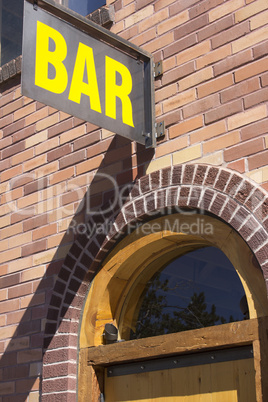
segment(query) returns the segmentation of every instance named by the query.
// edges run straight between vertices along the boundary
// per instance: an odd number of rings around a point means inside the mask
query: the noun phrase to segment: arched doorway
[[[80,335],[80,349],[79,400],[98,400],[100,394],[105,394],[106,401],[149,400],[156,398],[171,398],[177,401],[187,397],[186,401],[199,400],[215,400],[246,401],[261,400],[261,373],[263,368],[258,357],[260,352],[260,328],[268,313],[265,284],[262,273],[250,249],[238,234],[229,226],[217,219],[207,215],[174,214],[153,220],[140,226],[117,245],[103,263],[91,286],[85,305]],[[246,295],[250,320],[230,322],[216,327],[203,325],[198,329],[172,333],[166,333],[150,338],[131,340],[131,332],[136,324],[148,282],[165,267],[173,261],[208,247],[212,247],[220,251],[231,264],[241,286]],[[105,346],[103,334],[106,323],[111,323],[118,328],[119,336],[127,341]],[[178,385],[177,377],[186,379]],[[181,362],[179,367],[174,367],[174,361]],[[151,367],[144,372],[144,366]],[[254,356],[249,354],[254,350]],[[210,363],[211,358],[216,362]],[[220,264],[217,260],[214,265]]]

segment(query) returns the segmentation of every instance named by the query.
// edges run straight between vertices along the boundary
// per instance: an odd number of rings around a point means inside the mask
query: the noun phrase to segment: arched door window
[[[129,334],[126,334],[127,339],[137,339],[195,329],[243,320],[246,316],[246,311],[241,311],[241,304],[245,297],[243,286],[232,264],[222,251],[215,247],[204,247],[185,254],[168,263],[162,268],[148,281],[137,305],[138,310],[135,315]]]

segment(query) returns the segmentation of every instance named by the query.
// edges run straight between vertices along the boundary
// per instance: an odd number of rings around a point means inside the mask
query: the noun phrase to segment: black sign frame
[[[154,67],[153,56],[148,52],[80,15],[56,3],[52,0],[24,0],[24,14],[22,72],[22,94],[75,116],[121,135],[144,145],[148,148],[156,146],[155,124],[154,74]],[[38,19],[37,12],[52,21],[57,18],[57,25],[65,24],[65,29],[73,30],[70,36],[74,36],[76,30],[84,39],[85,36],[94,42],[98,41],[98,47],[106,46],[109,54],[119,56],[126,63],[135,70],[135,81],[138,76],[138,84],[133,80],[133,101],[133,121],[135,116],[137,124],[133,124],[133,127],[128,127],[117,119],[105,118],[98,118],[101,114],[95,118],[93,111],[93,120],[76,108],[62,108],[62,98],[53,96],[53,94],[49,97],[42,88],[36,88],[33,77],[33,72],[35,68],[35,54],[32,50],[36,40],[36,32],[33,32],[33,17]],[[137,88],[142,89],[139,96]],[[135,65],[140,65],[136,69]]]

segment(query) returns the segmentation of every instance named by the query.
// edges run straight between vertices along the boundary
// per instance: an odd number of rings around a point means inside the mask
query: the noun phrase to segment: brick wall
[[[104,239],[99,239],[89,244],[84,242],[74,228],[87,220],[88,199],[91,210],[107,204],[115,195],[115,187],[123,187],[126,198],[135,181],[143,176],[171,166],[186,163],[212,165],[219,167],[218,171],[207,170],[214,179],[221,174],[231,183],[231,177],[239,177],[246,185],[248,193],[243,202],[254,194],[256,201],[251,211],[259,221],[253,247],[267,271],[267,239],[265,230],[260,230],[260,224],[267,225],[268,147],[268,5],[267,0],[155,0],[117,0],[107,2],[115,11],[112,31],[153,53],[155,61],[163,60],[164,74],[155,80],[156,114],[158,122],[164,120],[166,125],[166,136],[159,141],[156,150],[149,150],[105,130],[22,96],[20,89],[20,78],[18,74],[6,75],[1,82],[0,115],[0,187],[1,193],[0,218],[0,351],[2,355],[0,371],[0,401],[39,401],[40,375],[42,368],[44,332],[49,335],[45,345],[58,350],[50,367],[46,367],[44,374],[46,378],[54,378],[55,389],[47,379],[42,392],[47,395],[52,388],[56,397],[48,396],[47,401],[75,400],[76,368],[65,362],[76,362],[76,336],[83,297],[76,296],[86,269],[91,266],[87,279],[88,284],[105,252],[99,254],[94,270],[92,265]],[[59,345],[53,334],[60,329],[62,337]],[[67,325],[71,302],[74,319]],[[52,360],[48,352],[45,357],[46,365]],[[56,361],[61,362],[55,371],[51,368]],[[211,179],[209,185],[214,188],[216,181]],[[111,181],[106,175],[113,177],[115,181]]]

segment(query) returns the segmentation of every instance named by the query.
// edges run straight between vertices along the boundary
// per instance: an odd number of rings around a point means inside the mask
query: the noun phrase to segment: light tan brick
[[[53,161],[55,162],[47,163],[38,169],[37,176],[37,178],[40,178],[55,172],[58,171],[59,166],[58,168],[59,161]],[[45,154],[44,156],[46,156]]]
[[[16,259],[20,257],[21,257],[21,247],[16,247],[18,248],[13,248],[12,250],[8,250],[0,253],[0,263],[1,265],[4,261],[5,262]]]
[[[198,70],[204,67],[214,63],[227,57],[232,54],[231,44],[227,44],[227,45],[221,47],[215,50],[210,52],[202,57],[198,58],[196,61],[196,65]]]
[[[169,70],[173,69],[176,65],[176,58],[177,57],[173,56],[167,59],[163,60],[163,71],[166,72]]]
[[[178,94],[172,97],[171,97],[163,102],[163,111],[164,113],[168,113],[170,111],[187,104],[196,100],[196,94],[195,89],[191,89],[189,90]]]
[[[120,21],[116,23],[113,24],[111,28],[111,32],[116,33],[114,34],[118,34],[122,32],[123,32],[124,28],[124,20],[123,20],[121,21]]]
[[[173,32],[169,32],[165,34],[154,40],[149,42],[143,46],[144,49],[152,53],[159,49],[161,49],[170,44],[174,41]]]
[[[50,176],[49,181],[51,186],[52,185],[53,185],[69,179],[73,177],[75,174],[75,169],[72,165],[72,167],[70,167],[61,171],[57,172]]]
[[[268,39],[268,26],[264,26],[264,27],[254,31],[244,36],[237,40],[232,42],[232,49],[233,53],[236,53],[241,51],[254,45],[259,43],[264,40]]]
[[[239,10],[235,13],[235,22],[238,23],[268,8],[268,5],[267,0],[257,0],[252,3],[246,6]]]
[[[23,227],[22,223],[16,223],[18,224],[11,225],[7,228],[3,228],[0,233],[1,239],[4,239],[8,237],[11,237],[17,234],[22,233],[23,229]]]
[[[55,254],[57,250],[57,248],[54,248],[43,252],[41,252],[32,256],[33,266],[34,266],[40,265],[48,263],[52,261]]]
[[[196,160],[196,163],[203,163],[216,166],[219,166],[223,164],[223,152],[221,151],[217,151],[219,152],[215,152],[209,155],[207,155],[201,158]]]
[[[166,7],[171,4],[174,3],[174,0],[160,0],[156,1],[155,5],[155,9],[156,11],[165,7]]]
[[[11,162],[12,166],[14,166],[25,161],[33,158],[34,156],[34,149],[32,148],[30,149],[28,149],[13,156],[12,155]]]
[[[146,174],[162,169],[166,167],[171,166],[171,155],[167,155],[152,161],[147,165],[146,170]]]
[[[34,113],[31,114],[25,118],[25,126],[27,126],[32,124],[48,116],[48,107],[43,107],[43,108],[39,110]]]
[[[267,109],[266,105],[261,105],[256,107],[245,112],[239,113],[228,118],[227,122],[228,130],[233,130],[237,128],[259,120],[264,118],[267,117]]]
[[[209,40],[207,40],[189,48],[181,52],[176,56],[177,64],[178,65],[184,64],[185,63],[191,60],[195,60],[195,58],[197,63],[198,61],[200,56],[204,55],[209,52],[210,52],[211,48],[211,45]]]
[[[27,296],[21,297],[21,308],[26,308],[30,306],[28,305],[34,306],[42,304],[46,303],[45,302],[45,293],[43,292],[44,293],[39,293],[34,295],[34,298],[33,295],[29,295]]]
[[[3,182],[10,179],[15,177],[21,174],[22,172],[22,166],[20,165],[16,166],[11,168],[12,169],[7,169],[7,170],[1,173],[1,182]]]
[[[7,239],[3,240],[1,240],[0,243],[0,252],[7,250],[9,247],[9,240]]]
[[[178,84],[174,83],[170,85],[160,89],[155,92],[155,101],[158,102],[162,100],[166,99],[177,93],[177,85]]]
[[[46,152],[57,147],[58,147],[59,143],[59,138],[57,137],[55,137],[48,140],[47,140],[43,143],[38,144],[35,148],[35,154],[38,155],[42,153]]]
[[[211,153],[218,150],[227,148],[228,147],[232,145],[234,145],[240,142],[240,133],[237,129],[237,131],[232,132],[215,138],[210,140],[203,143],[203,154]]]
[[[22,209],[34,204],[38,203],[38,202],[40,199],[39,193],[37,192],[35,192],[31,194],[23,197],[21,198],[17,201],[17,205],[19,209]]]
[[[100,165],[103,159],[103,155],[99,155],[95,157],[85,161],[81,163],[76,166],[76,170],[77,174],[81,174],[86,172],[91,171],[98,168]]]
[[[10,225],[10,215],[6,215],[0,218],[0,228],[4,228],[6,226]]]
[[[170,140],[162,144],[160,144],[156,147],[155,152],[155,157],[158,158],[159,158],[165,155],[170,154],[176,150],[183,149],[181,148],[186,148],[188,145],[188,136],[186,135],[177,138],[173,140]]]
[[[55,113],[55,114],[48,116],[48,117],[38,121],[36,124],[36,129],[37,131],[41,131],[59,122],[59,113]]]
[[[9,326],[5,326],[7,327],[0,328],[0,339],[5,339],[13,337],[17,328],[17,325],[11,325]],[[6,385],[8,384],[7,382]]]
[[[255,182],[260,184],[265,182],[268,181],[268,166],[264,166],[266,167],[259,168],[251,171],[245,174],[249,177],[249,178],[255,181]]]
[[[23,167],[24,172],[26,172],[37,168],[43,165],[47,162],[47,158],[45,154],[44,154],[31,159],[31,160],[24,162]]]
[[[211,80],[207,83],[200,85],[197,90],[199,99],[200,98],[202,98],[216,92],[218,92],[223,89],[230,87],[234,84],[233,79],[233,74],[230,73],[215,79]]]
[[[115,22],[117,23],[122,20],[124,19],[135,12],[135,4],[134,2],[131,4],[126,6],[120,10],[118,10],[115,14]]]
[[[45,143],[45,142],[48,138],[48,130],[43,130],[45,131],[40,132],[37,134],[31,136],[25,139],[25,148],[29,148],[40,143]],[[43,146],[45,145],[43,144],[42,144]]]
[[[35,112],[36,108],[36,104],[34,103],[32,103],[14,112],[14,121],[15,121],[22,118]]]
[[[192,144],[203,141],[209,139],[226,132],[226,126],[224,121],[220,121],[218,122],[210,125],[200,129],[190,134],[190,143]]]
[[[235,81],[236,83],[257,75],[263,72],[267,71],[268,56],[264,58],[259,60],[258,60],[238,69],[235,73]]]
[[[222,17],[235,11],[244,6],[244,0],[229,0],[223,4],[213,9],[209,12],[209,22],[212,22]]]
[[[212,67],[208,67],[206,68],[201,70],[195,73],[194,73],[187,77],[180,80],[179,83],[179,90],[182,91],[191,87],[193,87],[201,83],[202,82],[206,81],[213,77],[213,71]]]
[[[35,229],[32,234],[32,236],[33,240],[37,240],[43,238],[48,238],[48,237],[57,233],[57,223],[55,223],[53,224],[47,225],[40,228]]]
[[[204,116],[200,115],[193,118],[189,119],[177,124],[177,125],[170,127],[169,132],[169,134],[170,138],[174,138],[178,136],[192,131],[203,126],[203,117]]]
[[[27,256],[29,257],[20,258],[19,263],[19,265],[17,260],[9,262],[8,267],[8,272],[11,273],[22,271],[27,268],[30,268],[32,265],[32,256]]]
[[[157,31],[159,35],[161,35],[166,32],[177,27],[178,26],[188,21],[189,19],[189,15],[188,10],[186,10],[182,12],[166,20],[167,21],[160,22],[157,28]]]
[[[173,160],[173,165],[191,161],[200,158],[202,155],[201,144],[197,144],[197,145],[192,146],[174,153],[172,156]]]
[[[250,21],[250,26],[251,30],[254,30],[258,28],[267,24],[268,18],[268,10],[264,12],[260,14],[259,14],[256,16],[251,18]]]
[[[151,15],[151,16],[140,22],[138,26],[139,28],[139,32],[146,32],[149,28],[154,27],[156,27],[158,23],[167,19],[169,15],[168,10],[167,8],[160,11],[161,12],[156,12]]]
[[[42,265],[40,266],[39,266],[25,270],[21,273],[21,282],[33,281],[33,280],[44,277],[45,271],[45,267],[46,266]]]
[[[84,123],[83,125],[79,126],[68,131],[60,135],[60,145],[73,140],[85,134],[86,132],[86,126]]]
[[[125,28],[128,28],[133,25],[147,18],[152,15],[153,15],[154,11],[154,6],[152,5],[148,5],[147,7],[143,8],[137,12],[135,13],[134,13],[125,19]]]
[[[32,241],[32,233],[30,232],[25,232],[27,233],[20,234],[16,236],[12,236],[12,238],[9,238],[10,248],[19,246],[23,245]]]

